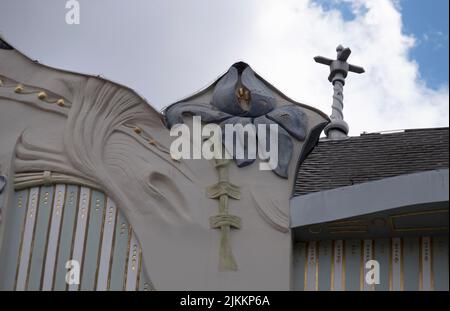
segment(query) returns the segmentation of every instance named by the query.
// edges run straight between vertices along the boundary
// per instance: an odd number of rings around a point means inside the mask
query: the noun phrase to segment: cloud
[[[289,96],[329,113],[330,109],[332,89],[326,78],[328,74],[327,68],[312,61],[313,55],[335,57],[335,48],[338,43],[351,47],[353,52],[348,62],[365,67],[366,73],[359,75],[349,73],[344,91],[344,116],[350,127],[350,133],[356,135],[364,131],[377,131],[395,129],[448,126],[449,114],[448,106],[449,94],[448,85],[436,90],[431,89],[420,79],[418,64],[409,58],[409,54],[416,41],[414,37],[405,35],[402,31],[402,21],[401,14],[395,3],[387,0],[360,0],[350,3],[355,19],[345,20],[338,9],[326,9],[317,2],[306,1],[278,2],[268,1],[261,4],[256,28],[258,36],[265,37],[264,46],[252,45],[249,52],[253,57],[254,68],[261,73],[270,72],[268,79],[278,86]],[[263,49],[265,53],[257,53]]]
[[[51,0],[34,1],[18,0],[7,4],[7,10],[0,10],[0,28],[8,40],[31,57],[49,65],[85,73],[98,74],[134,88],[156,107],[161,108],[200,89],[215,79],[237,60],[246,61],[261,75],[291,98],[318,108],[327,113],[331,113],[332,85],[327,81],[328,69],[312,60],[315,55],[334,57],[337,44],[351,47],[353,52],[348,61],[366,68],[366,73],[360,75],[349,73],[344,90],[344,114],[352,135],[357,135],[364,131],[373,131],[425,127],[448,126],[449,116],[449,93],[448,84],[436,90],[428,88],[420,76],[418,64],[410,58],[411,49],[418,43],[417,38],[403,33],[400,1],[384,0],[315,0],[279,1],[267,0],[229,1],[183,0],[136,0],[131,7],[128,1],[119,0],[99,1],[81,1],[81,25],[69,26],[64,23],[64,3],[58,6]],[[27,18],[17,18],[25,14]]]

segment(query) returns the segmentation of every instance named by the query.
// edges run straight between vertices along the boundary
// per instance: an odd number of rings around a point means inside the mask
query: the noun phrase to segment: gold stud
[[[64,100],[65,99],[58,99],[56,103],[57,105],[63,107],[65,103]]]
[[[15,91],[14,89],[15,93],[21,93],[23,90],[23,85],[19,84],[18,84],[15,89]]]
[[[154,145],[156,145],[156,141],[150,138],[149,140],[149,144]]]
[[[38,93],[38,97],[40,100],[44,100],[47,99],[47,94],[44,92],[42,91]]]
[[[134,127],[133,131],[137,134],[141,134],[142,132],[142,130],[138,127]]]

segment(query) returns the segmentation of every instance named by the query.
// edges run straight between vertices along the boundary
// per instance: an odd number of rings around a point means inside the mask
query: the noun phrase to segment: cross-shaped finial
[[[345,48],[340,44],[336,49],[337,55],[337,59],[333,60],[322,56],[317,56],[313,59],[318,63],[330,66],[330,74],[328,78],[331,83],[336,75],[340,73],[343,76],[338,78],[343,81],[343,84],[348,72],[348,71],[353,72],[360,74],[365,72],[362,67],[350,64],[347,63],[347,60],[351,53],[350,48]]]
[[[336,49],[337,54],[336,61],[322,56],[317,56],[313,58],[317,63],[321,63],[330,67],[330,73],[328,79],[333,85],[334,89],[333,102],[332,107],[331,122],[324,130],[328,138],[333,139],[339,139],[346,138],[349,130],[347,123],[343,120],[343,87],[345,83],[345,79],[349,71],[361,74],[365,72],[363,68],[347,63],[347,60],[351,53],[350,48],[345,48],[340,44]]]

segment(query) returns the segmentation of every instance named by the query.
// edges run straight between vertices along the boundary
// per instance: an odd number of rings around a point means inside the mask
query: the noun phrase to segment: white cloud
[[[449,94],[448,85],[437,90],[429,89],[420,78],[418,64],[409,59],[409,53],[415,42],[415,38],[402,34],[402,22],[400,12],[392,1],[386,0],[359,0],[352,3],[353,12],[357,18],[346,22],[337,10],[326,11],[319,5],[312,2],[279,2],[269,1],[261,3],[256,28],[257,36],[265,37],[264,45],[255,44],[249,47],[248,53],[253,56],[254,67],[264,75],[269,72],[268,79],[278,86],[289,96],[329,113],[330,109],[332,88],[326,79],[328,72],[326,67],[312,62],[313,55],[335,56],[334,47],[339,43],[351,47],[353,52],[348,62],[365,67],[366,73],[360,75],[349,73],[344,91],[345,101],[344,113],[352,135],[356,135],[364,131],[374,131],[409,128],[443,126],[448,126],[449,114],[448,106]],[[265,53],[257,53],[263,49]]]
[[[180,98],[193,93],[212,81],[235,61],[242,60],[247,62],[261,75],[291,98],[318,108],[327,113],[331,112],[332,87],[327,80],[328,70],[325,66],[315,63],[312,57],[319,55],[334,57],[336,45],[342,44],[353,49],[348,62],[365,67],[366,73],[359,75],[350,73],[344,91],[345,100],[344,115],[350,126],[350,134],[357,135],[364,131],[376,131],[407,128],[449,126],[449,91],[448,84],[437,90],[429,89],[420,76],[417,63],[408,56],[418,39],[402,33],[402,19],[399,0],[334,0],[330,3],[349,4],[355,18],[346,21],[339,10],[326,10],[319,5],[325,1],[299,0],[295,1],[255,0],[242,1],[176,0],[135,0],[132,7],[124,0],[92,1],[81,0],[81,25],[69,26],[64,23],[64,4],[57,5],[51,0],[34,1],[16,0],[8,3],[5,10],[0,10],[0,28],[7,39],[26,54],[46,64],[85,73],[96,73],[134,88],[155,106],[161,108]]]

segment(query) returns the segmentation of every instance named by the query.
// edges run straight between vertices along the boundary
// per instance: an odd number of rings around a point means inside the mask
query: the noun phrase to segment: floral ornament
[[[260,124],[278,124],[278,165],[273,171],[278,175],[284,178],[288,178],[288,168],[293,149],[291,135],[302,142],[306,137],[307,125],[307,115],[295,105],[277,105],[276,97],[266,84],[257,77],[251,67],[240,61],[229,68],[227,73],[221,77],[215,86],[210,103],[192,102],[179,102],[168,107],[165,113],[167,126],[171,128],[175,124],[183,123],[183,114],[199,115],[204,123],[219,123],[222,128],[227,124],[240,124],[245,125],[251,123],[256,126]],[[232,154],[238,167],[243,167],[253,163],[256,159],[236,159],[236,154]],[[270,149],[270,136],[266,134],[266,146]],[[244,143],[244,153],[247,157],[248,148]]]

